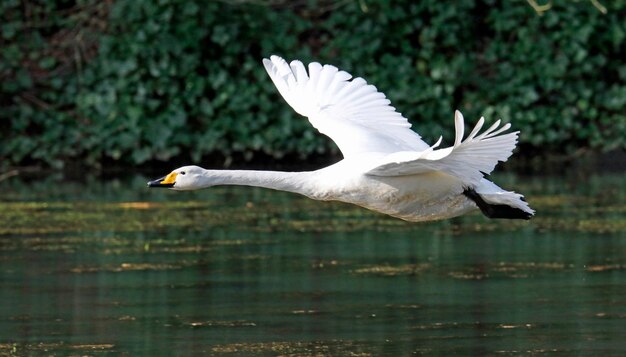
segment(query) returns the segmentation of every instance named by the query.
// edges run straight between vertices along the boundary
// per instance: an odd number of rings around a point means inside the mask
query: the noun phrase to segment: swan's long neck
[[[203,187],[219,185],[238,185],[260,187],[296,193],[311,197],[315,195],[312,178],[313,172],[292,172],[270,171],[242,170],[205,170],[198,183]]]

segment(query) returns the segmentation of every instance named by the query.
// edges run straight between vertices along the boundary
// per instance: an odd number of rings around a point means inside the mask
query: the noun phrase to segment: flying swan
[[[391,106],[385,95],[361,78],[356,78],[332,65],[322,65],[315,62],[308,64],[308,73],[302,62],[296,60],[288,64],[282,57],[272,56],[262,60],[266,70],[281,95],[296,112],[306,117],[317,130],[334,141],[344,156],[343,160],[319,170],[304,172],[289,172],[242,170],[208,170],[195,166],[184,166],[173,171],[166,176],[148,183],[148,187],[161,187],[176,190],[194,190],[219,185],[247,185],[298,193],[317,200],[346,202],[408,221],[426,221],[444,219],[461,215],[478,208],[489,218],[528,219],[535,214],[521,195],[501,188],[483,177],[492,172],[497,163],[508,159],[516,145],[519,132],[502,133],[510,128],[510,124],[500,125],[500,120],[481,133],[485,118],[480,118],[473,130],[464,138],[464,120],[460,111],[455,112],[455,140],[453,146],[439,149],[441,138],[432,146],[425,143],[418,134],[410,129],[411,124]]]

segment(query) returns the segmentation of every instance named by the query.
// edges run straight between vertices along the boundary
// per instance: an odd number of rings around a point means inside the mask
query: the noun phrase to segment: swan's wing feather
[[[308,72],[301,61],[293,61],[289,64],[283,59],[277,56],[272,56],[263,60],[264,67],[281,95],[296,112],[307,117],[312,125],[322,133],[330,137],[337,145],[345,157],[367,152],[391,153],[399,151],[422,151],[429,147],[418,134],[410,129],[411,125],[391,104],[384,94],[360,77],[354,78],[348,73],[330,65],[321,65],[315,62],[308,64]]]
[[[434,171],[441,171],[459,178],[467,186],[475,186],[485,174],[491,173],[499,161],[507,161],[516,145],[519,132],[513,132],[502,134],[502,132],[510,128],[509,123],[500,127],[500,120],[481,134],[477,135],[484,123],[484,118],[480,119],[476,126],[464,141],[463,138],[463,130],[464,126],[462,114],[458,110],[455,114],[456,137],[454,146],[442,149],[433,150],[439,143],[422,152],[400,152],[388,155],[375,164],[366,174],[374,176],[396,176],[411,175]]]

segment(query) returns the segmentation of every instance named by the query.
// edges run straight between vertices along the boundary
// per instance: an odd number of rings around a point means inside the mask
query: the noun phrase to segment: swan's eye
[[[181,175],[185,175],[187,173],[185,171],[181,171],[180,173]]]

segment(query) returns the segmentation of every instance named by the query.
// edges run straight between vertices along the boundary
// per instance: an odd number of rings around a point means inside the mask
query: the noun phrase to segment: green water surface
[[[626,173],[589,174],[560,177],[501,175],[494,180],[525,194],[538,215],[530,221],[488,220],[477,213],[447,221],[428,223],[408,223],[344,204],[312,201],[292,194],[261,189],[223,187],[188,193],[146,189],[146,177],[107,180],[87,179],[76,182],[60,176],[33,178],[13,177],[0,183],[0,355],[284,356],[405,356],[493,355],[626,356]]]

